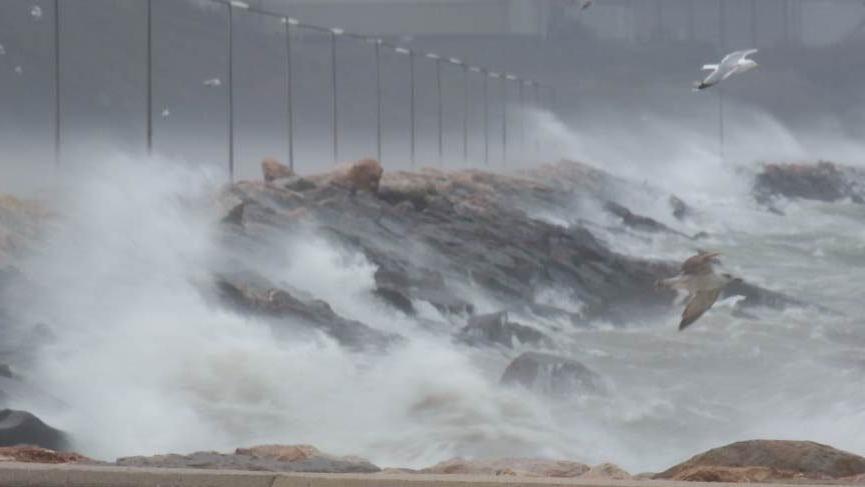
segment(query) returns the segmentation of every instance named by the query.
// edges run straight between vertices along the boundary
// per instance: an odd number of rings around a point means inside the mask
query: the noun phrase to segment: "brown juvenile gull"
[[[714,273],[713,264],[719,264],[718,256],[722,255],[718,252],[700,251],[697,255],[690,257],[682,264],[680,273],[676,276],[666,279],[659,280],[655,285],[659,288],[667,288],[679,290],[684,290],[688,292],[687,303],[678,330],[683,330],[692,324],[699,318],[715,303],[723,289],[732,282],[740,282],[742,280],[726,273],[718,274]]]

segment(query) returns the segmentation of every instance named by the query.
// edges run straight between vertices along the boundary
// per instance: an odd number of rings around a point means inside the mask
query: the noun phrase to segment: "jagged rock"
[[[753,440],[734,443],[702,453],[655,476],[659,479],[672,479],[688,475],[693,476],[708,475],[712,468],[762,468],[774,471],[769,473],[754,471],[748,475],[785,475],[789,472],[809,478],[817,479],[830,478],[836,479],[858,475],[865,473],[865,458],[821,444],[806,441],[764,440]],[[722,475],[722,471],[716,470],[716,475]],[[734,471],[730,475],[743,473]]]
[[[264,182],[271,182],[283,178],[289,178],[294,176],[294,172],[287,166],[279,162],[273,158],[265,158],[261,164]]]
[[[650,232],[659,232],[675,234],[688,238],[688,236],[648,217],[635,214],[625,207],[609,200],[604,206],[605,210],[621,219],[623,224],[628,227],[638,230]]]
[[[549,354],[533,352],[527,352],[514,359],[508,366],[501,377],[501,383],[507,385],[517,384],[538,392],[555,397],[560,397],[590,393],[603,393],[606,388],[601,376],[578,361]]]
[[[84,463],[97,463],[89,458],[74,452],[61,452],[33,446],[26,445],[24,446],[0,447],[0,462],[15,462],[30,463],[53,464]]]
[[[459,339],[471,345],[500,345],[511,348],[524,344],[531,344],[535,345],[545,342],[549,343],[549,339],[541,332],[533,328],[509,321],[507,312],[503,311],[496,313],[472,316],[465,327],[458,334]]]
[[[349,189],[353,194],[359,191],[366,191],[372,193],[377,193],[379,189],[379,185],[384,171],[380,163],[373,159],[364,159],[353,163],[342,165],[327,177],[328,183]]]
[[[320,300],[303,300],[296,297],[286,290],[278,288],[259,276],[247,275],[238,275],[228,276],[224,275],[217,278],[217,289],[222,300],[237,310],[277,320],[290,319],[294,323],[300,322],[310,327],[323,331],[344,345],[352,348],[379,347],[385,346],[399,337],[380,332],[360,322],[344,318],[335,313],[328,303]]]
[[[627,480],[635,478],[626,471],[616,465],[609,463],[605,463],[594,466],[579,477],[586,480],[591,479]]]
[[[767,164],[761,173],[757,176],[754,187],[755,196],[759,202],[769,204],[773,196],[779,196],[831,202],[849,198],[858,203],[863,203],[865,176],[865,171],[837,165],[830,162],[822,161],[815,165],[797,164]]]
[[[289,472],[328,473],[373,473],[381,471],[378,467],[363,459],[355,457],[338,457],[323,453],[313,447],[306,445],[287,446],[275,445],[247,448],[239,448],[232,454],[213,452],[197,452],[186,455],[173,454],[145,457],[141,456],[120,458],[115,463],[122,466],[160,468],[186,468]]]
[[[484,459],[468,460],[460,458],[455,458],[418,471],[428,474],[493,475],[505,475],[531,477],[546,477],[569,478],[578,477],[589,470],[589,466],[581,463],[570,461],[518,458]]]
[[[29,412],[5,409],[0,411],[0,446],[32,445],[53,450],[64,450],[68,448],[69,442],[66,434],[49,426]]]

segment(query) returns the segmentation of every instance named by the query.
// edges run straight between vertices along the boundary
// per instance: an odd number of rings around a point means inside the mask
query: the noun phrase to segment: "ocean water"
[[[624,328],[598,322],[580,330],[519,316],[553,336],[561,354],[581,361],[605,377],[610,393],[557,400],[497,384],[503,369],[521,350],[480,349],[454,344],[449,335],[462,324],[421,305],[421,315],[442,325],[434,330],[369,299],[376,267],[357,254],[334,248],[314,234],[288,236],[273,249],[280,265],[250,259],[243,263],[328,301],[340,314],[407,337],[405,344],[376,356],[349,353],[326,337],[285,339],[274,336],[266,324],[216,309],[201,296],[198,286],[225,255],[217,244],[213,192],[219,187],[221,174],[157,158],[148,160],[106,151],[68,177],[50,197],[62,210],[35,254],[19,264],[38,290],[15,304],[19,319],[49,325],[55,338],[40,352],[26,378],[60,399],[62,408],[36,401],[21,405],[73,435],[78,451],[99,458],[200,450],[226,450],[258,443],[309,443],[334,454],[359,454],[382,466],[422,467],[456,456],[478,457],[517,456],[564,458],[593,463],[612,461],[634,473],[660,470],[701,451],[732,441],[756,438],[808,439],[865,454],[865,325],[860,298],[865,260],[865,207],[851,203],[780,202],[784,218],[758,207],[748,193],[765,146],[777,146],[779,157],[807,157],[811,152],[774,124],[749,128],[766,133],[766,140],[756,140],[754,155],[720,160],[709,137],[671,124],[652,124],[677,131],[675,136],[650,135],[663,159],[636,161],[637,135],[584,132],[545,114],[535,114],[533,127],[555,153],[595,164],[630,181],[616,197],[620,202],[688,234],[706,230],[710,237],[698,242],[679,237],[604,230],[615,223],[589,203],[577,214],[546,215],[563,225],[589,220],[593,232],[618,252],[650,258],[684,259],[700,247],[721,250],[725,268],[749,281],[831,309],[749,310],[747,318],[732,312],[735,298],[722,301],[684,334],[676,330],[680,308],[672,307],[668,316],[649,319],[638,316]],[[665,200],[672,191],[695,208],[695,217],[683,223],[673,220]],[[559,289],[538,289],[542,298],[578,310]],[[477,295],[480,311],[494,311],[500,304]]]

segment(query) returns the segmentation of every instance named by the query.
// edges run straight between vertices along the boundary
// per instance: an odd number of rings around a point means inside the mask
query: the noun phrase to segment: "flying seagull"
[[[703,81],[696,84],[694,91],[702,90],[715,85],[735,74],[744,73],[758,66],[756,62],[746,57],[759,51],[756,49],[748,49],[750,50],[735,51],[725,56],[719,64],[708,64],[703,66],[701,70],[710,70],[712,71]]]
[[[722,254],[718,252],[701,251],[697,255],[690,257],[682,264],[680,274],[671,278],[660,280],[656,283],[656,287],[688,291],[687,303],[678,330],[683,330],[692,324],[706,312],[717,300],[722,290],[729,284],[735,282],[741,282],[740,278],[735,278],[729,274],[716,274],[712,266],[719,263],[718,257]]]

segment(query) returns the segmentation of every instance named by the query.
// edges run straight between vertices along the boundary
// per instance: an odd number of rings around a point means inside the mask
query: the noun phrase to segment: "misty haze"
[[[1,0],[0,13],[0,486],[21,478],[65,486],[67,472],[101,473],[128,466],[129,485],[149,485],[179,468],[260,472],[346,474],[344,484],[446,481],[473,483],[483,476],[539,482],[562,477],[575,484],[686,481],[865,484],[865,99],[865,1],[847,0]],[[199,486],[186,472],[170,479]]]

